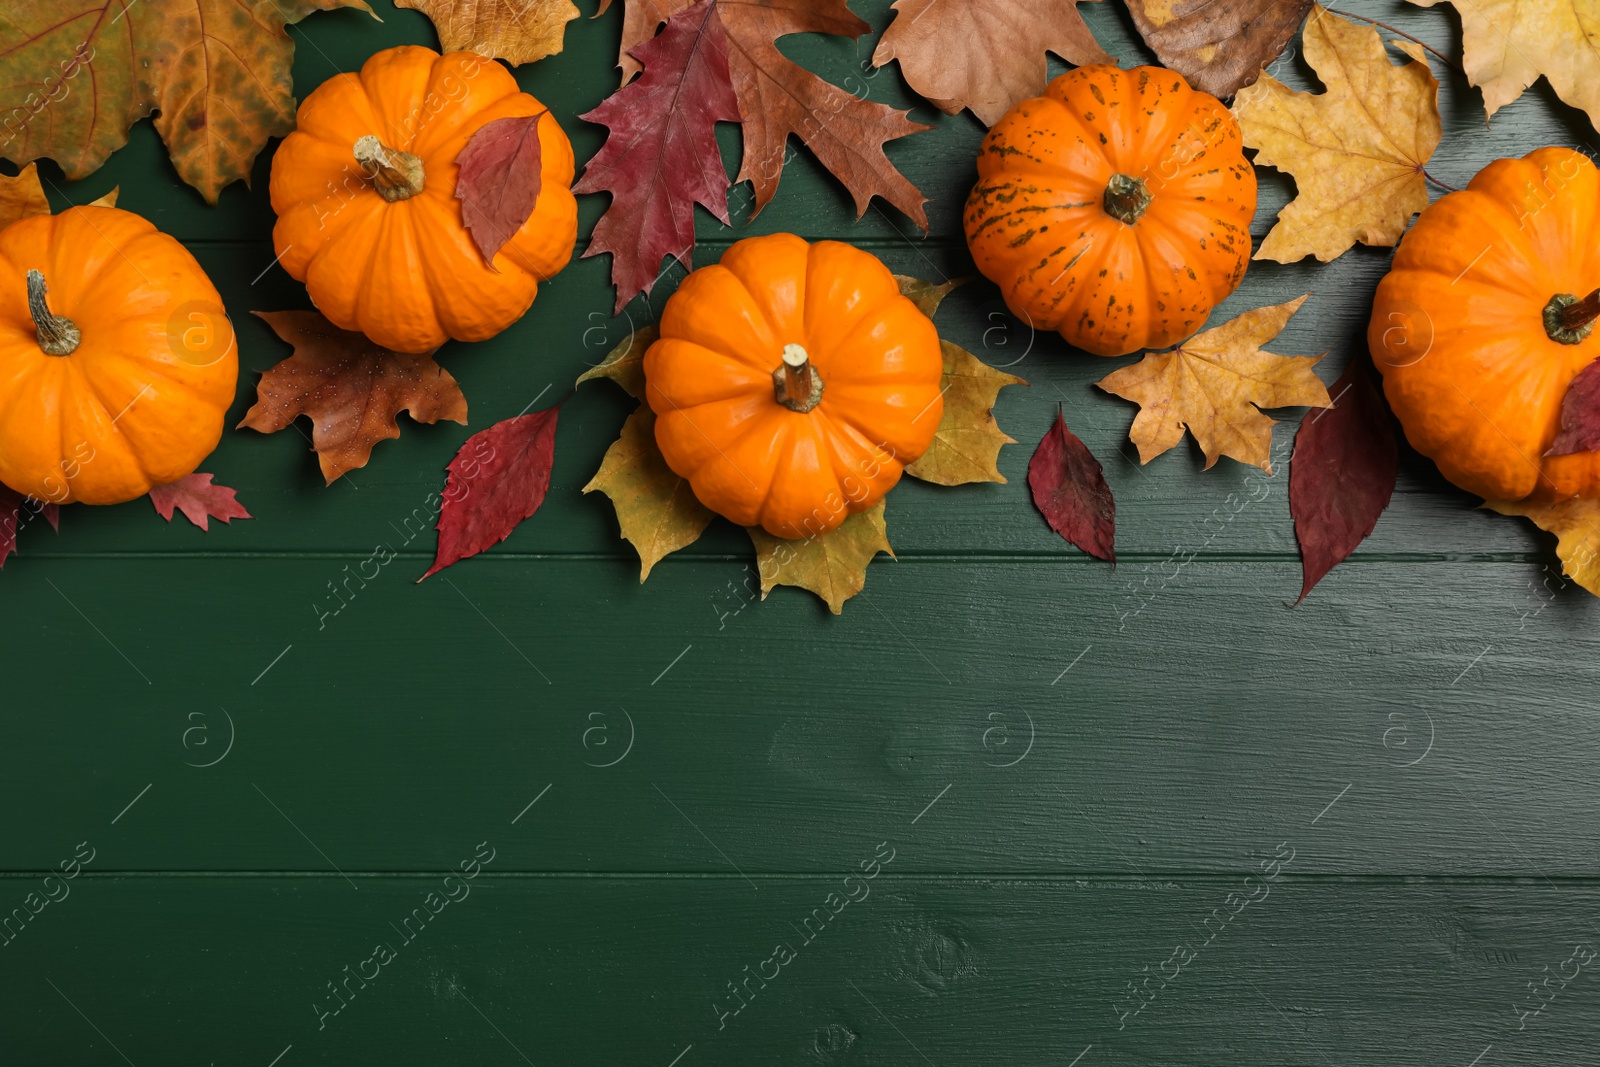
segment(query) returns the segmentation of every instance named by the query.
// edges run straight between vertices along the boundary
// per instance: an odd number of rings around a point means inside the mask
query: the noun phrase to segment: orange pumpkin
[[[192,473],[217,445],[238,378],[237,344],[217,291],[189,251],[136,214],[112,208],[86,206],[23,219],[0,231],[0,482],[41,502],[111,504],[131,500]]]
[[[1489,164],[1461,191],[1448,194],[1426,209],[1402,240],[1390,271],[1378,287],[1367,337],[1375,363],[1384,376],[1385,393],[1412,446],[1435,461],[1444,475],[1458,486],[1490,500],[1553,499],[1600,493],[1600,452],[1545,456],[1560,427],[1561,405],[1573,378],[1600,355],[1594,320],[1600,308],[1600,180],[1595,165],[1577,151],[1552,147]]]
[[[1181,75],[1161,68],[1090,65],[1061,74],[1040,97],[1019,102],[985,136],[978,157],[979,181],[967,200],[963,225],[978,270],[999,285],[1010,312],[1036,327],[1057,331],[1071,344],[1097,355],[1113,356],[1175,344],[1193,333],[1243,278],[1252,247],[1248,229],[1256,208],[1256,183],[1236,121],[1216,98],[1191,88]]]
[[[402,46],[375,53],[358,74],[339,73],[311,93],[300,106],[296,129],[278,147],[271,168],[270,199],[278,218],[272,237],[283,268],[304,284],[317,308],[338,327],[362,332],[378,344],[401,352],[428,352],[449,339],[476,341],[495,335],[524,315],[534,299],[540,282],[559,272],[570,259],[576,236],[576,203],[570,189],[575,164],[569,140],[548,112],[538,125],[542,157],[541,188],[531,217],[487,264],[463,223],[456,187],[458,155],[478,128],[496,119],[536,115],[545,109],[499,64],[470,52],[441,55],[425,47]]]
[[[943,413],[941,346],[933,323],[900,291],[892,274],[877,258],[846,244],[827,240],[812,245],[792,234],[778,234],[737,241],[716,264],[693,271],[664,306],[659,336],[644,355],[647,401],[657,417],[654,435],[666,461],[707,507],[743,526],[761,526],[776,537],[793,539],[827,533],[853,513],[871,508],[898,482],[905,465],[919,458],[931,443]]]

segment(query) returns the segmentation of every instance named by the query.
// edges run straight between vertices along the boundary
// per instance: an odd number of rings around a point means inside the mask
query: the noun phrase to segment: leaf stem
[[[1369,17],[1325,6],[1327,12],[1346,18],[1365,22],[1412,41],[1437,57],[1448,66],[1457,71],[1462,71],[1461,66],[1451,58],[1415,36],[1388,24]]]
[[[1451,193],[1460,191],[1459,189],[1442,182],[1435,178],[1424,169],[1419,167],[1420,172],[1426,180],[1446,191]]]

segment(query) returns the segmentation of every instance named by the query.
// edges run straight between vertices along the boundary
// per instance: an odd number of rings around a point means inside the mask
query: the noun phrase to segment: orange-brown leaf
[[[880,68],[897,59],[908,85],[950,115],[969,107],[985,125],[993,125],[1015,102],[1042,94],[1048,79],[1047,52],[1053,52],[1074,65],[1117,62],[1094,39],[1077,8],[1078,0],[895,0],[895,15],[871,59]]]
[[[1258,79],[1263,69],[1276,60],[1304,22],[1313,0],[1129,0],[1128,7],[1137,31],[1165,66],[1182,73],[1194,88],[1221,98],[1229,97]]]
[[[455,379],[432,359],[432,353],[403,354],[378,346],[359,333],[337,329],[318,312],[308,311],[254,312],[295,349],[294,354],[262,374],[256,402],[239,425],[269,434],[283,429],[303,414],[313,421],[312,439],[327,484],[367,463],[374,443],[401,435],[395,417],[406,410],[416,422],[467,421],[467,403]]]
[[[570,0],[395,0],[398,7],[420,10],[433,22],[446,52],[468,51],[505,60],[514,65],[532,62],[563,51],[566,24],[580,14]]]
[[[622,72],[622,82],[626,83],[641,71],[641,63],[631,55],[632,48],[654,36],[663,24],[680,11],[692,6],[699,0],[625,0],[623,7],[623,26],[619,51],[618,65]],[[605,14],[613,0],[602,0],[595,17]]]
[[[49,204],[37,174],[36,164],[30,163],[22,169],[15,178],[0,175],[0,229],[26,217],[51,213]]]

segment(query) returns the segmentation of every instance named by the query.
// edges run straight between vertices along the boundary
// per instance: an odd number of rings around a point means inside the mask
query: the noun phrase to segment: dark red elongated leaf
[[[1564,455],[1600,449],[1600,359],[1587,365],[1570,383],[1562,404],[1560,430],[1545,454],[1552,456]]]
[[[1088,554],[1114,563],[1115,502],[1100,464],[1079,438],[1068,429],[1059,409],[1057,420],[1041,441],[1029,465],[1028,480],[1034,503],[1056,533]]]
[[[665,256],[675,256],[688,268],[694,241],[694,210],[697,203],[728,224],[727,193],[730,183],[713,131],[716,121],[739,121],[740,113],[729,72],[726,34],[714,0],[704,0],[670,17],[664,31],[634,48],[633,56],[644,65],[644,73],[581,118],[610,128],[608,138],[573,189],[579,193],[610,192],[613,201],[598,222],[585,257],[609,252],[613,256],[612,277],[617,289],[617,312],[637,294],[651,292]]]
[[[23,502],[23,496],[0,484],[0,569],[4,566],[6,558],[15,552]]]
[[[1363,360],[1353,364],[1332,388],[1334,407],[1311,413],[1302,423],[1296,436],[1289,481],[1289,503],[1303,560],[1304,583],[1297,605],[1336,564],[1345,559],[1371,532],[1390,501],[1397,479],[1398,449],[1386,404],[1372,383]]]
[[[531,217],[542,185],[542,148],[539,133],[540,122],[549,111],[541,111],[537,115],[493,120],[476,131],[457,157],[458,173],[455,196],[462,201],[462,218],[486,263],[492,264],[495,256]]]
[[[50,524],[55,532],[59,532],[59,504],[47,503],[40,506],[40,513]]]
[[[236,500],[236,491],[225,486],[215,485],[211,474],[197,472],[168,485],[152,489],[148,495],[156,511],[168,522],[172,520],[175,510],[181,511],[192,523],[203,531],[209,531],[209,519],[215,518],[229,524],[233,518],[251,519],[250,513]]]
[[[550,483],[559,405],[553,408],[504,420],[468,438],[451,462],[438,525],[439,536],[435,562],[418,582],[462,559],[471,557],[506,539],[521,522],[533,515],[544,502]]]

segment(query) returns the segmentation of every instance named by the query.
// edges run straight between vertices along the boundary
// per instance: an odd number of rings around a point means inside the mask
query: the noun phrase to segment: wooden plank
[[[1600,893],[1593,885],[1424,882],[1331,883],[1301,878],[1129,881],[902,878],[892,872],[922,849],[917,828],[891,816],[850,866],[821,878],[563,879],[498,877],[493,868],[540,850],[549,824],[481,826],[440,840],[453,872],[485,838],[498,857],[474,879],[362,877],[353,889],[337,877],[77,878],[8,944],[0,987],[7,1009],[7,1053],[16,1062],[74,1065],[396,1063],[699,1065],[832,1062],[902,1065],[1000,1063],[1127,1067],[1144,1064],[1435,1067],[1439,1064],[1588,1062],[1595,1034],[1594,918]],[[37,878],[0,879],[8,907],[39,886]],[[897,857],[867,881],[855,861],[874,863],[879,841]],[[1529,985],[1550,979],[1539,1015]],[[1138,1015],[1130,983],[1148,990]],[[100,864],[115,848],[97,838]]]
[[[63,837],[119,836],[105,866],[145,870],[405,870],[454,862],[431,847],[508,821],[535,799],[552,836],[506,863],[535,870],[810,872],[847,866],[888,817],[908,819],[936,799],[906,870],[1037,873],[1230,872],[1250,865],[1262,839],[1301,834],[1304,873],[1600,875],[1600,798],[1580,786],[1599,735],[1594,597],[1541,591],[1532,565],[1362,562],[1338,568],[1300,609],[1285,608],[1300,586],[1293,564],[1226,561],[1138,569],[951,556],[872,565],[866,591],[834,619],[811,595],[787,588],[753,603],[754,564],[668,561],[645,587],[617,560],[473,560],[415,587],[413,569],[341,559],[93,560],[6,569],[13,618],[5,648],[28,704],[7,719],[7,750],[27,754],[0,769],[0,811],[49,813],[7,821],[7,867],[52,867]]]

